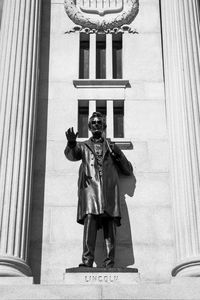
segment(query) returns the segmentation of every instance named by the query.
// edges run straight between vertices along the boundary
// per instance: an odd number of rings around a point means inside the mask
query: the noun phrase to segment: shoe
[[[87,267],[91,268],[94,267],[90,264],[81,263],[80,262],[79,267],[86,267],[89,268]]]
[[[110,269],[108,268],[113,268],[114,266],[114,261],[110,260],[106,259],[108,260],[105,260],[103,264],[103,268]]]

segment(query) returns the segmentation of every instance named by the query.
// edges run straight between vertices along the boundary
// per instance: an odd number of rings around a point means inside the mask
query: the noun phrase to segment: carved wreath
[[[133,21],[137,14],[139,10],[139,0],[124,0],[124,5],[123,10],[119,13],[101,15],[89,14],[82,11],[76,4],[76,0],[64,0],[64,4],[65,10],[70,19],[76,24],[82,26],[83,28],[86,27],[91,29],[104,30],[116,28],[118,28],[125,24],[129,24]]]

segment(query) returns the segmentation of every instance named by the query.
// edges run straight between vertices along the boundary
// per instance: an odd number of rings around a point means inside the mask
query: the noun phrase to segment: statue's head
[[[102,134],[105,130],[107,126],[106,127],[106,122],[105,118],[102,114],[98,112],[94,112],[90,118],[89,117],[89,121],[88,125],[89,129],[94,137],[98,138],[102,136]]]

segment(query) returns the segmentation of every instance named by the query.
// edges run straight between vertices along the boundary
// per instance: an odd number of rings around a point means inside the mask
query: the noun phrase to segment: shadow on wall
[[[46,157],[47,131],[47,123],[48,101],[48,93],[49,85],[48,81],[49,71],[49,55],[50,33],[50,23],[51,1],[43,1],[42,4],[41,32],[40,45],[40,62],[39,67],[40,71],[37,110],[36,138],[35,143],[33,184],[32,197],[32,201],[31,224],[29,258],[31,268],[35,283],[39,284],[41,279],[41,271],[42,249],[43,222],[44,208],[44,195],[45,179]]]
[[[0,29],[1,27],[1,22],[2,16],[3,4],[4,0],[0,0]]]
[[[134,175],[128,177],[126,176],[120,176],[120,193],[121,213],[122,217],[121,222],[121,226],[117,227],[116,244],[116,248],[115,267],[126,267],[131,266],[135,263],[133,246],[132,241],[132,236],[130,223],[128,210],[126,202],[126,195],[133,197],[136,185],[136,179]],[[98,233],[95,254],[95,262],[97,265],[97,267],[102,267],[102,264],[105,257],[105,251],[103,234],[101,229]]]

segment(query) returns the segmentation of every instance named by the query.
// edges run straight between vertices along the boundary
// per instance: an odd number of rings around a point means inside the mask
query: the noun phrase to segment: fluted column
[[[199,100],[200,94],[200,36],[199,11],[198,0],[161,0],[164,62],[165,76],[167,116],[171,154],[172,199],[174,215],[177,261],[175,268],[171,271],[173,276],[200,276],[200,104]]]
[[[5,0],[4,5],[1,29],[0,52],[0,276],[28,276],[32,274],[28,262],[29,221],[31,189],[33,149],[35,124],[38,72],[39,26],[40,28],[40,12],[41,0]]]

